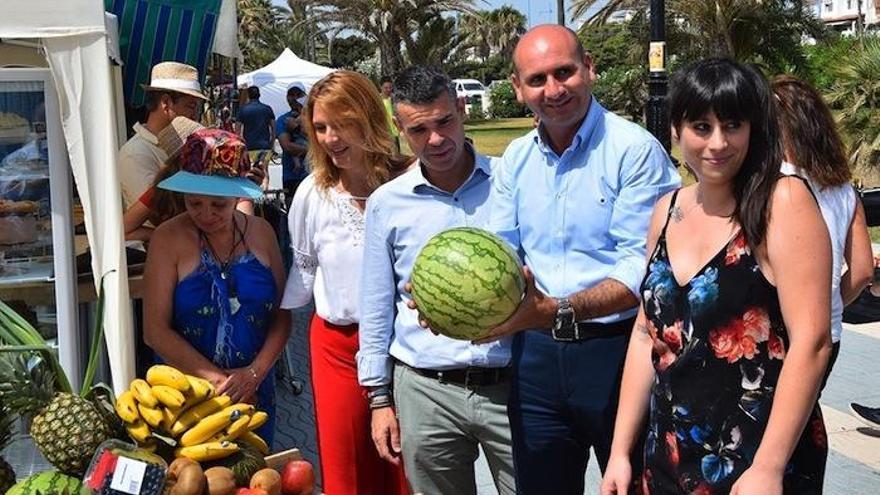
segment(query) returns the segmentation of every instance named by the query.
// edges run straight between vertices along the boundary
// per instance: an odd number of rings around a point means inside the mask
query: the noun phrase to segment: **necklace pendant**
[[[229,300],[230,306],[230,310],[232,314],[236,314],[239,310],[241,306],[241,305],[237,297],[230,297]]]
[[[221,277],[221,279],[225,280],[227,279],[227,275],[225,271],[221,271],[220,275]]]

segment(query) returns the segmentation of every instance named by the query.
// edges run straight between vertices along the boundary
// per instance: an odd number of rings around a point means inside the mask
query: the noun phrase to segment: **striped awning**
[[[105,0],[105,9],[118,17],[120,50],[123,58],[123,88],[126,102],[133,106],[143,105],[145,95],[141,85],[148,83],[152,66],[163,61],[179,61],[196,67],[203,82],[208,58],[212,48],[214,35],[222,0]]]

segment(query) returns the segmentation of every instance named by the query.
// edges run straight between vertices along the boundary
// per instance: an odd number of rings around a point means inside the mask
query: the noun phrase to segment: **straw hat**
[[[171,91],[181,93],[205,100],[209,99],[202,92],[198,77],[198,72],[196,68],[179,62],[161,62],[152,67],[150,84],[142,85],[143,89],[147,91]]]
[[[245,177],[250,168],[250,164],[245,143],[238,135],[218,129],[202,128],[189,135],[181,151],[181,170],[158,184],[159,188],[176,192],[202,195],[259,199],[262,195],[262,190],[253,182]]]
[[[157,136],[158,145],[166,154],[169,158],[173,157],[179,153],[183,147],[188,137],[196,131],[205,128],[201,124],[186,117],[178,116],[173,119],[171,123],[159,132]]]

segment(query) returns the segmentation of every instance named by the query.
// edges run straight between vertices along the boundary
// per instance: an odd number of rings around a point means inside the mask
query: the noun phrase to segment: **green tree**
[[[374,43],[365,38],[360,36],[354,35],[342,38],[336,38],[332,40],[332,47],[330,59],[331,67],[344,69],[355,70],[359,64],[373,56],[376,51],[376,47]]]
[[[288,0],[288,4],[293,11],[308,9],[308,14],[303,22],[325,31],[339,31],[348,29],[359,32],[375,43],[379,49],[382,73],[393,74],[399,71],[405,64],[404,51],[400,48],[405,47],[407,52],[418,50],[416,46],[418,37],[419,21],[451,12],[473,12],[473,0],[323,0],[318,4],[310,0]]]
[[[850,151],[851,162],[857,170],[872,170],[873,174],[877,175],[877,167],[880,162],[880,38],[865,38],[849,52],[845,59],[840,59],[833,69],[835,80],[831,90],[826,96],[830,105],[836,110],[841,131]]]
[[[303,53],[306,45],[306,40],[302,31],[294,29],[291,14],[287,9],[272,5],[269,0],[238,0],[238,30],[239,44],[242,51],[244,70],[253,70],[263,66],[274,60],[286,47],[297,53]]]
[[[826,32],[823,24],[817,20],[810,3],[793,0],[667,0],[666,5],[667,29],[673,28],[681,34],[677,44],[667,43],[669,56],[687,61],[710,56],[727,57],[759,65],[772,74],[794,67],[804,67],[806,62],[801,45],[802,39],[807,36],[817,39],[825,38]],[[590,25],[602,24],[610,13],[620,9],[627,8],[645,12],[645,0],[611,0],[590,19]],[[596,4],[596,0],[573,0],[571,10],[575,18],[586,14],[587,10]]]

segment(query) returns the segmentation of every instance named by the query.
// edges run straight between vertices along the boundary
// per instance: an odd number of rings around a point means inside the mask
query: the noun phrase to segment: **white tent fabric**
[[[277,117],[291,109],[286,100],[286,94],[289,87],[295,84],[299,85],[308,93],[312,86],[319,80],[335,70],[301,59],[286,47],[283,52],[272,62],[264,67],[249,73],[239,75],[237,81],[239,86],[258,86],[261,91],[261,101],[271,107]]]
[[[242,62],[243,57],[239,47],[237,35],[238,33],[237,10],[237,5],[236,0],[222,0],[220,12],[218,19],[214,37],[213,52],[229,58],[235,58]]]
[[[114,390],[120,394],[134,377],[135,371],[133,332],[123,239],[120,191],[116,170],[117,142],[113,92],[109,65],[103,0],[58,0],[35,2],[31,0],[3,0],[4,15],[0,17],[0,38],[42,38],[58,93],[64,132],[71,167],[83,206],[94,274],[109,274],[105,280],[106,299],[105,303],[106,341]],[[101,277],[96,275],[96,286]]]

